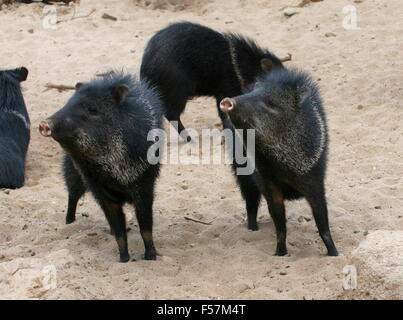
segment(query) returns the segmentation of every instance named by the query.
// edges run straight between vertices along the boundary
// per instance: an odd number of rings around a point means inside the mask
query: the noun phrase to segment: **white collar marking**
[[[4,110],[0,110],[1,111],[11,114],[15,116],[23,121],[25,126],[29,131],[30,127],[30,123],[27,120],[24,115],[14,110],[6,109],[2,109]]]

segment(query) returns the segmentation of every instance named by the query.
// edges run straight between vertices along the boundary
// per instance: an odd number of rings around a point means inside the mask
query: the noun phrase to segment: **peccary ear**
[[[28,69],[24,67],[22,67],[14,70],[15,74],[18,81],[22,82],[26,80],[28,75]]]
[[[85,83],[78,82],[77,84],[76,82],[75,89],[77,90],[83,86],[84,84]]]
[[[122,84],[117,86],[113,89],[113,95],[115,99],[118,104],[124,101],[125,100],[129,93],[129,87],[126,85]]]
[[[271,60],[267,58],[265,58],[260,61],[261,67],[264,72],[271,72],[273,67],[273,64]]]

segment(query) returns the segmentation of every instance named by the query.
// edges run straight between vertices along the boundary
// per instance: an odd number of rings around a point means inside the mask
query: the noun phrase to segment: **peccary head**
[[[272,72],[258,79],[253,89],[249,93],[236,97],[223,99],[220,105],[221,111],[226,112],[236,127],[242,129],[256,129],[257,148],[275,158],[280,162],[284,163],[297,172],[306,172],[317,162],[326,148],[327,138],[325,118],[317,86],[312,81],[308,75],[302,72],[280,69]]]
[[[61,146],[69,152],[75,152],[84,153],[90,157],[95,157],[110,151],[111,144],[115,143],[114,139],[121,137],[122,124],[126,122],[125,111],[126,106],[125,102],[130,92],[129,86],[131,81],[130,77],[117,76],[94,81],[87,84],[77,84],[75,93],[63,108],[41,123],[39,130],[42,135],[53,138],[61,144]]]
[[[63,108],[40,124],[39,131],[43,136],[55,139],[72,158],[80,168],[84,167],[92,172],[96,171],[99,177],[111,178],[120,183],[126,185],[134,182],[137,177],[148,168],[147,157],[147,151],[152,142],[147,140],[147,135],[149,131],[161,126],[163,111],[157,93],[144,81],[136,81],[130,75],[114,72],[102,78],[94,80],[85,84],[78,85],[75,93]]]

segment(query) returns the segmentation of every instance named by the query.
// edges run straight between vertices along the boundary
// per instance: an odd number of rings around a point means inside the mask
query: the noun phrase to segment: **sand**
[[[283,8],[296,5],[301,1],[283,0],[243,1],[239,0],[213,1],[205,5],[187,5],[176,10],[147,8],[129,0],[82,0],[75,17],[87,15],[95,8],[91,15],[71,20],[73,9],[58,6],[58,19],[62,19],[55,30],[43,27],[43,21],[49,17],[41,4],[25,5],[16,3],[0,10],[1,69],[25,66],[30,70],[28,81],[22,85],[32,124],[32,138],[27,158],[26,186],[18,190],[0,190],[0,298],[81,299],[315,299],[380,298],[359,289],[371,287],[371,283],[359,284],[356,291],[343,289],[343,268],[352,263],[352,253],[372,230],[403,230],[402,150],[403,50],[403,14],[400,0],[367,0],[357,4],[346,0],[316,2],[294,10],[298,13],[288,18],[283,15]],[[330,140],[329,168],[326,183],[332,233],[340,253],[340,257],[327,257],[307,204],[304,200],[287,203],[289,257],[275,257],[275,229],[263,202],[259,212],[260,231],[254,233],[246,229],[244,205],[229,165],[164,165],[158,182],[155,205],[155,243],[160,255],[155,262],[142,261],[143,247],[131,206],[125,209],[130,224],[129,247],[131,256],[137,260],[126,264],[119,264],[116,242],[108,233],[108,226],[102,212],[89,194],[79,202],[77,222],[71,225],[64,225],[67,197],[60,169],[62,150],[55,141],[41,137],[37,129],[39,122],[63,106],[72,92],[45,91],[44,85],[49,82],[68,85],[91,79],[95,74],[115,67],[134,73],[138,71],[144,47],[154,32],[170,23],[181,20],[195,21],[222,31],[237,31],[253,38],[279,56],[292,53],[293,59],[287,66],[308,70],[320,85],[328,117]],[[221,127],[212,98],[200,98],[189,103],[182,120],[186,125],[197,130]],[[358,30],[343,29],[343,7],[352,4],[358,9]],[[207,225],[186,221],[184,216],[212,223]],[[101,19],[103,12],[118,17],[117,21]],[[380,297],[388,298],[387,292]]]

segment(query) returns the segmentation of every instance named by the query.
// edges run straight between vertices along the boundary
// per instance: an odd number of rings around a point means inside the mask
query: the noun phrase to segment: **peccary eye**
[[[88,110],[89,114],[92,115],[96,115],[98,114],[98,110],[97,109],[93,107],[89,107]]]

